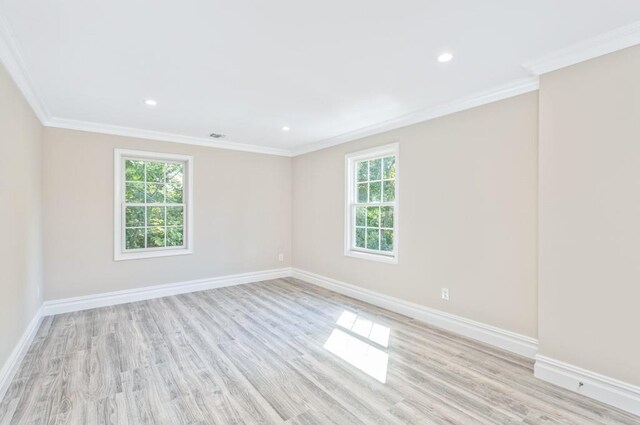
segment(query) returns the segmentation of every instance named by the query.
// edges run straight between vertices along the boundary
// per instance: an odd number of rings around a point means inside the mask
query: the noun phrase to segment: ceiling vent
[[[211,138],[220,139],[226,137],[226,135],[221,133],[216,133],[214,132],[209,135]]]

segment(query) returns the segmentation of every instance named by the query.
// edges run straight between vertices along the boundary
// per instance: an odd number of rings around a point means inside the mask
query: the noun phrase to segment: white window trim
[[[348,154],[345,157],[345,215],[344,238],[344,255],[351,257],[393,264],[398,264],[399,230],[399,201],[400,171],[399,142],[369,149]],[[394,242],[393,251],[388,254],[383,254],[376,251],[367,252],[367,250],[362,248],[354,249],[353,239],[355,231],[355,215],[351,211],[353,206],[356,202],[356,173],[355,166],[356,162],[360,161],[394,154],[396,171],[395,178],[394,224]]]
[[[120,149],[114,149],[114,261],[171,256],[193,254],[193,156],[143,151]],[[123,218],[122,195],[124,191],[123,158],[139,158],[144,160],[177,161],[186,163],[184,191],[186,209],[185,216],[185,243],[183,247],[177,248],[149,248],[132,252],[126,252],[123,245]]]

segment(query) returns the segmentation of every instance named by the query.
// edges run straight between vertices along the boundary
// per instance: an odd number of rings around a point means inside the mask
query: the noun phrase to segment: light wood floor
[[[607,424],[639,424],[640,419],[532,378],[531,361],[426,325],[376,307],[288,278],[61,315],[46,318],[18,373],[0,406],[0,424],[255,424]]]

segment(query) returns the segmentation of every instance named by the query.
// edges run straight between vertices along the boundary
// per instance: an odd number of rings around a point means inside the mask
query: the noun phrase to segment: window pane
[[[367,226],[370,227],[379,227],[379,207],[367,207]]]
[[[368,180],[368,161],[357,162],[357,181],[359,182]]]
[[[379,250],[379,229],[367,229],[366,248],[375,250]]]
[[[168,163],[166,166],[166,182],[176,184],[181,186],[183,182],[183,171],[184,167],[183,164]]]
[[[166,184],[166,203],[183,203],[183,188],[182,184]]]
[[[168,226],[183,226],[183,207],[167,207],[166,224]]]
[[[167,246],[183,246],[183,227],[167,227]]]
[[[164,189],[165,191],[165,185],[161,183],[147,183],[146,188],[146,203],[165,203]]]
[[[368,202],[368,192],[367,187],[369,186],[366,183],[362,184],[358,184],[357,190],[358,189],[357,197],[357,201],[360,203],[364,203]]]
[[[165,207],[147,207],[147,226],[165,226]]]
[[[369,184],[369,195],[370,197],[369,202],[380,202],[381,200],[381,182],[374,182]]]
[[[394,155],[389,157],[385,157],[383,160],[383,178],[386,179],[391,179],[395,178],[395,159]]]
[[[384,192],[383,198],[384,202],[393,202],[395,199],[395,181],[393,180],[388,180],[390,181],[385,181],[383,182]]]
[[[369,180],[373,181],[374,180],[380,180],[381,178],[382,172],[381,167],[382,169],[382,160],[380,159],[377,159],[369,161],[369,170],[370,176]]]
[[[356,228],[356,235],[355,246],[360,248],[364,248],[366,247],[365,243],[366,235],[366,229],[364,228]]]
[[[141,182],[137,182],[133,183],[125,183],[125,198],[126,202],[133,203],[144,203],[145,199],[144,195],[145,193],[145,184]]]
[[[366,226],[366,208],[364,207],[357,207],[356,210],[356,225],[359,226]]]
[[[126,245],[125,243],[126,249],[138,249],[145,248],[145,228],[138,229],[126,229],[125,231]]]
[[[394,224],[394,208],[392,207],[381,207],[381,226],[379,227],[388,228],[393,228]]]
[[[165,245],[165,227],[151,227],[147,229],[147,248],[164,247]]]
[[[159,162],[146,162],[146,182],[165,182],[165,168],[166,164]]]
[[[144,207],[125,207],[125,227],[145,227]]]
[[[380,249],[383,251],[389,251],[387,252],[393,251],[393,231],[391,230],[382,230],[382,237],[380,243]]]
[[[144,162],[140,161],[126,160],[125,163],[125,177],[126,181],[144,181]]]

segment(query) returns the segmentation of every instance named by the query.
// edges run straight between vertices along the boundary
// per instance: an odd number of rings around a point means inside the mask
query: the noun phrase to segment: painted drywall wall
[[[285,267],[290,265],[291,253],[291,158],[115,136],[70,130],[46,128],[44,134],[44,236],[45,299],[50,300],[102,293],[141,287]],[[194,159],[194,253],[190,255],[121,261],[113,260],[113,174],[114,148],[121,148],[192,155]],[[278,253],[284,253],[284,261],[278,261]]]
[[[42,126],[4,68],[0,63],[0,223],[3,223],[0,250],[0,369],[5,363],[40,307],[42,300],[42,242],[41,219],[41,169],[42,149],[41,140]]]
[[[537,238],[537,156],[538,104],[537,93],[530,93],[466,111],[293,158],[293,247],[295,267],[532,337],[537,336],[537,270],[536,260]],[[392,265],[344,256],[344,154],[392,142],[399,142],[401,163],[399,264]],[[450,302],[440,299],[441,287],[450,288]]]
[[[640,321],[640,164],[640,46],[611,54],[545,75],[541,78],[540,101],[539,301],[539,353],[543,355],[640,386],[640,341],[638,328]]]

